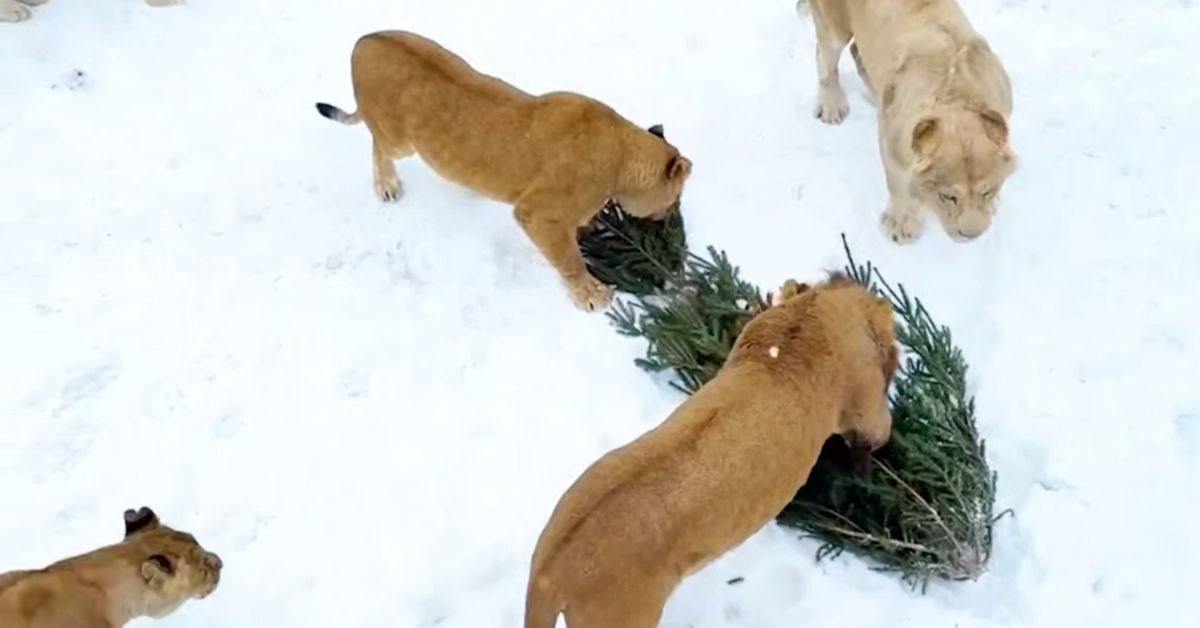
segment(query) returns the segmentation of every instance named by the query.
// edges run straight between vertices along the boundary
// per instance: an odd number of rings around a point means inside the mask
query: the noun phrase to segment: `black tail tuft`
[[[351,125],[359,123],[361,119],[358,113],[348,113],[335,106],[325,103],[317,103],[316,106],[318,112],[324,117],[342,124]]]
[[[332,120],[338,120],[339,116],[337,115],[340,111],[338,108],[326,103],[316,103],[316,108],[320,115]]]

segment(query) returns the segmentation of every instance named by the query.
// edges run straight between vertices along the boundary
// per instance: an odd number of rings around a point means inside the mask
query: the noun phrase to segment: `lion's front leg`
[[[910,192],[908,175],[899,164],[894,163],[889,155],[885,133],[880,130],[880,152],[884,167],[889,198],[887,207],[879,219],[879,225],[884,234],[897,244],[909,244],[920,238],[924,229],[921,202]],[[883,122],[881,118],[880,123],[882,128]]]

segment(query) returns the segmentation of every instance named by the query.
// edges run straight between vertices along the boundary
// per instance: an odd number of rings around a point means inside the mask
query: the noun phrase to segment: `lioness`
[[[809,2],[816,32],[819,93],[815,114],[825,123],[836,124],[844,120],[849,109],[837,70],[840,54],[852,38],[851,56],[877,107],[879,144],[890,197],[887,210],[881,215],[881,227],[896,243],[907,243],[919,238],[923,230],[922,207],[932,207],[946,233],[956,241],[973,240],[989,228],[1000,188],[1016,168],[1016,159],[1009,144],[1008,120],[1012,109],[1011,85],[1006,72],[982,36],[974,30],[954,0],[798,0],[797,9]]]
[[[0,22],[18,22],[26,20],[33,16],[28,6],[37,6],[45,3],[48,0],[0,0]],[[153,6],[169,6],[182,3],[185,0],[146,0],[146,4]]]
[[[122,542],[55,563],[43,569],[0,573],[0,625],[4,628],[120,628],[132,619],[143,616],[162,618],[173,612],[190,598],[201,599],[211,594],[218,585],[223,562],[217,555],[203,549],[192,535],[162,525],[152,509],[143,508],[124,512],[125,536]]]
[[[389,31],[365,35],[356,42],[350,61],[357,112],[350,114],[326,103],[316,104],[322,116],[347,124],[365,123],[373,138],[374,188],[383,201],[399,200],[403,190],[392,161],[416,154],[441,176],[491,198],[514,205],[514,217],[565,282],[576,305],[589,311],[605,307],[612,291],[588,273],[576,241],[577,228],[586,225],[610,198],[634,216],[663,218],[679,200],[692,163],[664,138],[660,124],[648,130],[639,128],[602,103],[576,93],[556,92],[533,96],[497,78],[480,73],[462,59],[431,40],[409,32]]]
[[[827,438],[838,433],[859,450],[872,451],[889,441],[892,421],[885,394],[898,363],[891,306],[850,279],[837,275],[812,287],[790,281],[781,289],[778,301],[746,325],[718,374],[679,406],[661,425],[595,461],[561,497],[538,541],[532,559],[525,613],[525,628],[552,628],[561,612],[571,628],[650,628],[658,624],[665,602],[682,579],[744,541],[780,512],[805,482]]]

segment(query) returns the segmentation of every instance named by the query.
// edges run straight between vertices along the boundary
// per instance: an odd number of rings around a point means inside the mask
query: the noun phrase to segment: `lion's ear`
[[[145,530],[153,529],[159,525],[159,519],[151,508],[143,506],[137,510],[129,509],[124,512],[125,532],[126,538],[133,534]]]
[[[984,125],[985,132],[990,139],[997,144],[1003,146],[1008,142],[1009,134],[1008,125],[1002,114],[995,110],[989,109],[979,113]]]
[[[148,587],[153,590],[158,591],[162,590],[175,572],[174,566],[169,558],[162,554],[154,554],[147,558],[141,565],[141,573],[143,580]]]
[[[772,297],[771,305],[778,305],[792,298],[809,290],[810,284],[797,282],[793,279],[788,279],[780,288],[778,292]]]
[[[928,117],[919,121],[913,128],[911,139],[911,148],[914,154],[919,157],[925,157],[936,147],[939,140],[940,123],[936,117]]]
[[[675,180],[686,177],[691,174],[692,164],[690,160],[682,155],[675,155],[668,164],[667,169],[667,178],[670,180]]]

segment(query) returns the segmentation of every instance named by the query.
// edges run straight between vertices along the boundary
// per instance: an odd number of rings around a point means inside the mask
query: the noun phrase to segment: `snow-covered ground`
[[[997,507],[1017,510],[999,526],[991,571],[977,583],[935,584],[924,597],[850,556],[815,565],[816,544],[774,524],[678,588],[662,621],[670,627],[1040,626],[1055,627],[1200,626],[1195,580],[1200,464],[1200,191],[1200,72],[1200,4],[1191,0],[961,0],[1006,65],[1015,86],[1014,143],[1021,159],[993,231],[974,244],[952,244],[933,224],[918,245],[896,248],[875,227],[885,197],[871,111],[848,57],[842,65],[853,113],[842,127],[826,127],[810,116],[815,94],[812,27],[787,0],[404,1],[308,2],[191,0],[180,8],[149,9],[139,0],[51,0],[28,23],[0,26],[0,570],[36,566],[119,539],[123,508],[151,504],[168,524],[190,530],[227,563],[221,589],[162,623],[179,627],[519,626],[529,555],[555,500],[588,463],[661,421],[680,397],[632,365],[644,344],[616,335],[603,315],[575,310],[560,283],[502,206],[452,187],[414,159],[399,166],[408,196],[385,207],[371,193],[369,134],[323,120],[312,107],[318,99],[353,108],[347,60],[355,38],[368,31],[403,27],[433,37],[481,68],[533,91],[572,89],[603,99],[640,125],[658,124],[696,163],[684,204],[692,243],[718,245],[763,288],[841,265],[840,231],[891,279],[903,282],[953,329],[970,362],[979,420],[1001,483]]]

